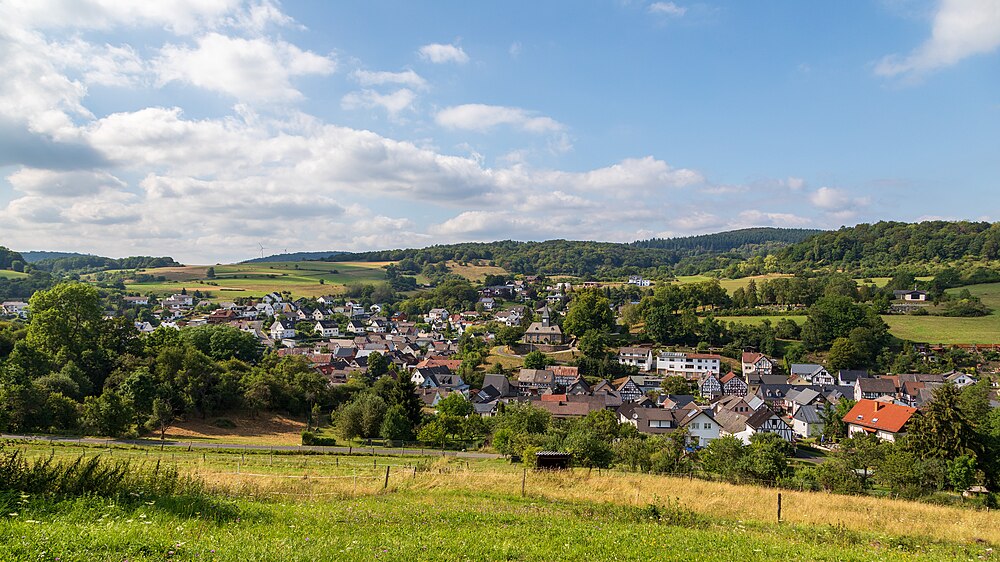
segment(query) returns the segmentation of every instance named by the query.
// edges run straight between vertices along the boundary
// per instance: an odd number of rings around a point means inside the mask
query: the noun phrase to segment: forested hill
[[[99,271],[113,269],[136,269],[178,266],[183,265],[168,257],[134,256],[123,258],[111,258],[89,255],[77,255],[75,256],[44,259],[33,264],[35,269],[58,273]]]
[[[20,253],[24,258],[24,262],[32,264],[44,260],[71,257],[78,257],[91,256],[91,254],[86,254],[74,252],[44,251],[21,251]]]
[[[995,260],[1000,259],[1000,223],[954,221],[927,221],[919,223],[880,222],[873,224],[862,224],[821,233],[799,243],[788,246],[777,252],[781,269],[791,272],[807,269],[830,268],[864,272],[870,276],[881,272],[890,273],[900,266],[921,267],[934,264]]]
[[[328,260],[333,256],[343,253],[336,251],[327,251],[325,252],[298,252],[277,254],[264,257],[247,260],[240,263],[260,263],[283,262]]]
[[[702,253],[725,252],[744,250],[757,250],[763,248],[776,248],[801,242],[814,235],[826,232],[818,229],[791,229],[768,227],[756,227],[725,232],[674,238],[655,238],[633,242],[633,246],[645,248],[654,248]]]
[[[19,262],[22,266],[25,262],[24,257],[19,253],[2,246],[0,246],[0,270],[7,270],[11,269],[15,262]]]

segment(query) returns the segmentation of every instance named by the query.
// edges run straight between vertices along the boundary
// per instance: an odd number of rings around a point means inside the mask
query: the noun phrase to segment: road
[[[450,456],[469,459],[490,459],[501,458],[498,454],[474,452],[411,448],[357,447],[266,445],[259,445],[228,443],[146,439],[108,439],[29,435],[0,434],[1,439],[23,440],[41,442],[82,444],[89,445],[112,446],[166,447],[192,449],[225,449],[279,451],[306,451],[339,454],[397,455],[412,456]]]

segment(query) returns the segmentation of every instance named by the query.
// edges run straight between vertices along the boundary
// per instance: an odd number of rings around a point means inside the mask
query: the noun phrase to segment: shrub
[[[236,423],[231,420],[227,418],[217,418],[213,423],[216,427],[226,429],[234,429],[237,427]]]
[[[336,446],[338,441],[333,437],[320,435],[314,432],[308,431],[303,431],[301,437],[301,443],[305,446]]]

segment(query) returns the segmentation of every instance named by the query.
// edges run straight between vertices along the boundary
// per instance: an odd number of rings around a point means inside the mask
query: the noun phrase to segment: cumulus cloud
[[[125,183],[107,172],[99,171],[59,171],[30,168],[22,168],[7,177],[7,180],[15,190],[28,194],[55,197],[77,197],[96,194],[105,190],[121,189],[125,187]]]
[[[412,70],[407,70],[399,72],[355,70],[351,75],[357,82],[363,86],[373,86],[391,84],[395,84],[404,85],[412,88],[423,89],[427,87],[427,83],[425,79]]]
[[[441,44],[435,43],[422,46],[418,51],[420,56],[423,60],[437,64],[452,63],[463,64],[469,61],[469,57],[460,46],[449,44]]]
[[[501,125],[507,125],[530,133],[544,133],[560,131],[564,130],[565,126],[550,117],[542,116],[520,108],[480,104],[465,104],[446,108],[438,112],[435,119],[438,124],[446,128],[470,130],[480,132],[485,132]]]
[[[674,17],[681,17],[685,15],[687,11],[687,9],[672,2],[654,2],[648,6],[648,12],[652,14]]]
[[[303,50],[287,42],[262,38],[248,39],[228,36],[213,32],[198,38],[195,47],[180,45],[165,46],[155,64],[159,85],[176,81],[232,96],[240,100],[257,101],[294,101],[304,96],[289,83],[292,77],[314,74],[325,75],[335,72],[336,64],[332,58]]]
[[[388,94],[382,94],[373,90],[366,89],[361,91],[348,93],[342,99],[341,104],[343,108],[351,110],[356,109],[381,107],[394,117],[406,109],[410,109],[416,98],[415,94],[411,89],[403,88]]]
[[[875,67],[876,74],[888,77],[907,75],[915,76],[953,65],[970,56],[994,52],[1000,45],[1000,3],[995,0],[942,0],[933,18],[931,37],[906,56],[890,55],[878,62]]]

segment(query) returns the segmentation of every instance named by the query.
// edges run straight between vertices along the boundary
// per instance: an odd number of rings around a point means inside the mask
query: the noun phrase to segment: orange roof
[[[723,360],[722,356],[715,354],[688,353],[686,356],[687,358],[702,359],[710,359]]]
[[[843,418],[843,422],[874,430],[879,430],[897,434],[911,418],[917,410],[915,408],[873,400],[861,399]]]
[[[761,353],[749,352],[743,352],[741,359],[742,363],[754,363],[758,360],[763,356]]]
[[[544,402],[558,402],[567,400],[567,394],[542,394],[540,398]]]
[[[720,383],[724,384],[735,377],[736,377],[735,372],[731,371],[724,376],[720,379]]]

